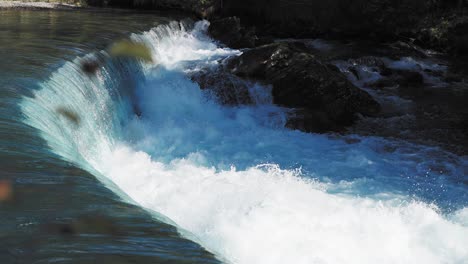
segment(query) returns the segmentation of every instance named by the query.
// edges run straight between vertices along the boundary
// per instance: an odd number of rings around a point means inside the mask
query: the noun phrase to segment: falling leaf
[[[94,60],[88,59],[84,59],[86,60],[81,61],[81,70],[85,73],[89,75],[95,75],[100,66],[98,62]]]
[[[76,125],[79,125],[80,121],[80,119],[79,115],[74,112],[73,111],[68,109],[64,107],[60,107],[55,111]]]
[[[6,180],[0,180],[0,202],[10,200],[12,196],[13,192],[12,185],[10,181]]]
[[[144,61],[149,63],[153,62],[153,61],[150,49],[144,44],[143,43],[139,43],[127,40],[123,40],[113,45],[110,50],[110,55],[116,57],[130,57],[143,60]]]
[[[64,236],[72,236],[82,234],[102,234],[113,235],[117,236],[122,234],[122,233],[111,219],[107,217],[96,214],[87,215],[79,216],[74,220],[63,223],[48,223],[42,227],[44,231],[50,234],[56,234]]]

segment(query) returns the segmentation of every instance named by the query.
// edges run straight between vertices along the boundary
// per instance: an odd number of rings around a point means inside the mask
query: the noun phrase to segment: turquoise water
[[[272,104],[270,87],[255,83],[248,83],[253,105],[224,106],[211,90],[200,90],[189,75],[203,68],[216,68],[225,58],[238,55],[241,51],[222,48],[204,34],[209,22],[171,22],[181,18],[150,16],[156,21],[152,25],[147,15],[129,14],[133,22],[142,19],[142,26],[122,31],[90,49],[78,51],[55,62],[44,76],[12,79],[14,89],[6,124],[11,139],[4,140],[13,150],[6,148],[5,156],[26,155],[23,159],[11,158],[5,165],[18,169],[29,168],[27,175],[15,170],[11,175],[15,188],[27,188],[27,195],[5,211],[11,228],[5,229],[8,255],[22,254],[28,232],[39,238],[30,248],[30,257],[48,262],[65,258],[70,262],[84,261],[100,255],[111,263],[117,258],[121,261],[204,263],[220,261],[230,263],[465,263],[468,259],[468,216],[467,159],[436,148],[402,141],[375,137],[306,134],[284,128],[286,110]],[[153,64],[136,60],[110,58],[105,47],[123,34],[152,48]],[[48,224],[45,232],[38,231],[45,220],[62,223],[75,218],[75,227],[91,225],[58,243]],[[80,70],[82,58],[101,60],[102,64],[96,75],[89,76]],[[64,107],[76,113],[80,120],[79,125],[71,122],[56,110]],[[80,220],[82,214],[100,216],[99,221]],[[120,15],[106,14],[110,20],[121,22]],[[22,203],[28,203],[29,208],[42,208],[29,214]],[[26,69],[33,67],[15,59],[15,63]],[[10,131],[12,126],[18,126],[16,134]],[[13,69],[11,76],[22,70]],[[45,67],[41,64],[33,74]],[[11,231],[14,226],[22,232]],[[93,25],[95,31],[101,26]]]
[[[157,220],[145,210],[127,203],[109,190],[89,171],[57,154],[37,128],[28,124],[27,119],[21,107],[26,98],[32,98],[36,92],[42,90],[45,83],[70,60],[105,48],[114,41],[126,37],[132,32],[141,32],[155,26],[167,23],[180,16],[176,14],[138,14],[125,12],[0,11],[0,150],[0,180],[9,182],[13,189],[12,199],[0,202],[0,263],[149,263],[217,263],[213,256],[198,245],[180,236],[174,227]],[[68,76],[59,93],[68,91]],[[49,114],[56,119],[55,112],[45,113],[43,119]],[[40,107],[33,112],[39,113]]]

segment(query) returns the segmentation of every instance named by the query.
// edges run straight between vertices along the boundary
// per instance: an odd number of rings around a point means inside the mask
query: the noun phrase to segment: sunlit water
[[[468,256],[468,216],[467,159],[435,148],[382,138],[350,136],[306,134],[284,128],[286,110],[271,104],[270,88],[256,83],[250,83],[250,94],[256,105],[225,106],[208,90],[201,90],[187,75],[204,67],[217,67],[226,57],[239,55],[241,51],[221,48],[204,34],[208,22],[188,23],[173,22],[142,32],[133,29],[132,39],[143,42],[151,48],[155,63],[150,65],[136,60],[110,58],[105,49],[96,48],[94,52],[81,53],[53,70],[47,77],[34,83],[34,89],[17,101],[18,119],[35,131],[44,142],[43,151],[54,157],[90,173],[111,191],[100,195],[114,197],[114,193],[136,207],[125,204],[125,208],[144,208],[155,227],[167,224],[177,228],[179,235],[143,233],[137,243],[145,247],[147,239],[167,239],[167,251],[157,258],[207,262],[216,260],[235,263],[467,263]],[[105,62],[94,77],[81,72],[79,65],[83,56]],[[77,126],[56,112],[59,107],[65,107],[79,114],[81,121]],[[89,199],[87,189],[77,189],[75,199]],[[153,254],[146,248],[143,253],[130,246],[133,255]],[[126,243],[112,246],[117,251],[129,248]],[[140,116],[133,114],[136,107],[142,112]],[[81,210],[71,206],[66,210]],[[202,248],[214,254],[214,259]],[[137,211],[143,219],[144,211]]]
[[[52,146],[58,140],[45,141],[37,127],[29,125],[21,108],[25,98],[34,97],[35,91],[48,90],[43,86],[45,82],[56,83],[59,93],[73,91],[70,75],[63,75],[60,83],[53,79],[61,76],[67,61],[86,54],[102,50],[116,40],[180,18],[180,15],[151,13],[145,14],[111,11],[94,12],[82,11],[0,11],[0,181],[8,180],[13,186],[13,197],[8,201],[0,201],[0,263],[158,263],[218,263],[214,257],[197,244],[181,237],[173,226],[162,223],[138,207],[129,205],[102,185],[89,170],[83,170],[79,163],[69,161],[58,155]],[[58,118],[52,104],[49,112],[39,107],[32,112],[45,115],[36,121]],[[61,226],[78,223],[76,235],[71,235]],[[59,103],[67,106],[74,98],[69,98]],[[77,145],[68,140],[64,145]]]

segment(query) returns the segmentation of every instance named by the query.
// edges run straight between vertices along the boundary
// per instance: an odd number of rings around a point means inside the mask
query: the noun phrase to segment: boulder
[[[234,75],[227,72],[222,69],[205,69],[195,73],[191,75],[191,80],[199,84],[201,90],[210,90],[220,103],[226,105],[232,105],[253,104],[252,100],[250,96],[247,82]]]
[[[305,117],[302,121],[313,120],[321,120],[317,130],[336,130],[352,124],[358,114],[369,116],[377,114],[380,110],[380,105],[366,92],[356,87],[334,68],[324,63],[308,52],[303,44],[293,43],[275,43],[249,50],[228,62],[226,66],[232,73],[242,77],[252,78],[272,85],[272,91],[274,103],[285,107],[302,109],[299,115]],[[307,124],[307,131],[313,131],[313,124]],[[291,122],[292,125],[299,122]]]
[[[324,112],[319,110],[305,109],[296,109],[289,113],[287,119],[286,127],[293,129],[296,129],[301,131],[308,132],[322,133],[330,131],[336,131],[341,129],[341,126],[337,126],[335,122],[329,118],[329,116]]]
[[[463,55],[468,55],[468,15],[458,19],[458,21],[449,29],[448,36],[449,50],[452,54]]]
[[[468,55],[468,17],[465,12],[458,13],[454,12],[447,14],[441,14],[438,16],[425,18],[420,24],[420,28],[416,30],[415,37],[415,43],[422,46],[440,50],[447,52],[453,55]]]
[[[424,83],[424,79],[421,73],[414,71],[407,71],[399,70],[401,71],[397,71],[398,76],[397,81],[400,86],[422,86]]]
[[[255,33],[253,29],[248,30],[242,27],[240,23],[240,19],[236,17],[228,17],[212,21],[208,30],[209,35],[215,39],[220,41],[227,46],[233,48],[237,49],[244,48],[250,48],[255,46],[255,42],[256,38]]]

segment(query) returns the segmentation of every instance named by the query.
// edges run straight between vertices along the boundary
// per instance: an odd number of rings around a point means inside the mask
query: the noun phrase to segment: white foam
[[[188,29],[189,25],[185,23],[173,22],[166,26],[158,27],[139,35],[133,34],[132,37],[133,39],[147,44],[152,49],[153,58],[157,65],[161,65],[170,69],[181,66],[181,62],[192,61],[198,61],[202,59],[206,61],[213,59],[230,55],[240,54],[240,51],[223,48],[218,48],[204,33],[207,29],[209,25],[209,21],[201,21],[196,23],[193,30]]]
[[[468,227],[444,219],[436,209],[422,203],[412,202],[407,203],[397,199],[385,201],[330,194],[326,192],[326,185],[297,177],[297,171],[281,170],[277,165],[261,165],[242,170],[231,169],[226,171],[218,171],[214,168],[197,165],[202,157],[193,155],[183,159],[177,159],[168,164],[152,161],[149,155],[143,152],[136,152],[125,146],[119,146],[101,161],[102,172],[109,177],[136,201],[145,207],[159,212],[169,217],[181,227],[192,232],[204,246],[234,263],[462,263],[468,259]]]

